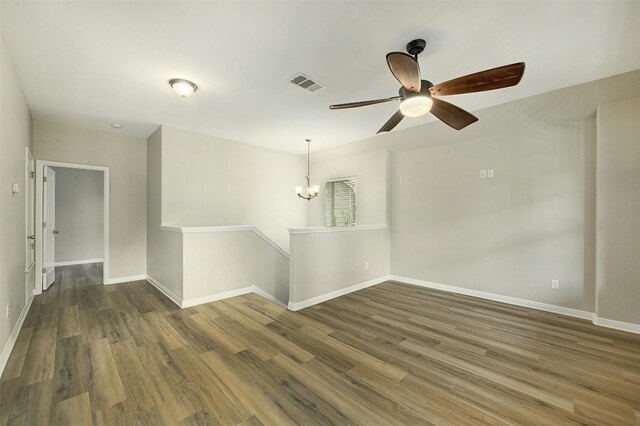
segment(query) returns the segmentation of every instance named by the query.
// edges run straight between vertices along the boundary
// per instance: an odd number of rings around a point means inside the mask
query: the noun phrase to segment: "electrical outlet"
[[[10,304],[7,304],[6,307],[6,318],[9,318],[10,316]]]
[[[551,288],[554,289],[559,289],[559,280],[551,280]]]
[[[487,170],[481,170],[480,173],[480,178],[486,178],[487,176]]]
[[[493,178],[494,176],[494,170],[492,169],[488,169],[487,172],[487,177],[489,178]]]
[[[367,271],[369,268],[369,262],[365,262],[364,265],[364,267]]]

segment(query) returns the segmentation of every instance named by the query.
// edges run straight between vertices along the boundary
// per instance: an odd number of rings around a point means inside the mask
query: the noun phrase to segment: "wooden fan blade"
[[[479,120],[478,118],[466,111],[448,102],[438,99],[432,98],[433,104],[430,112],[443,122],[456,130],[460,130],[473,123]]]
[[[483,71],[471,74],[438,84],[430,88],[431,96],[443,96],[461,94],[485,91],[503,88],[517,85],[520,81],[523,75],[525,68],[525,62],[520,62]]]
[[[403,98],[400,96],[396,96],[388,98],[373,100],[365,101],[348,103],[332,105],[329,106],[330,109],[343,109],[359,107],[383,103],[395,100],[399,100]]]
[[[386,58],[390,71],[394,76],[408,91],[419,92],[421,88],[420,68],[418,63],[411,55],[401,52],[392,52],[387,54]]]
[[[404,115],[398,110],[380,129],[377,133],[378,134],[382,132],[387,132],[395,128],[404,117]]]

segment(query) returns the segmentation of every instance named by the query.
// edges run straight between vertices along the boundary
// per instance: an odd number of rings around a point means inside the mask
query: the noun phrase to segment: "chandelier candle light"
[[[302,195],[302,186],[296,186],[295,190],[298,196],[299,197],[307,200],[308,201],[314,198],[318,195],[319,191],[319,185],[311,185],[310,180],[311,176],[310,175],[310,145],[311,139],[305,139],[308,145],[308,149],[307,158],[308,168],[306,177],[307,183],[306,192],[307,190],[307,195]]]

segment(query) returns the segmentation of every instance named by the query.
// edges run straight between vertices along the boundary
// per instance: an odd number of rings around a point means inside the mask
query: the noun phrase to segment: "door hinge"
[[[42,272],[43,274],[46,273],[46,268],[42,268]]]
[[[31,178],[34,179],[35,177],[35,173],[36,172],[32,171],[30,173]]]
[[[46,222],[42,222],[42,228],[46,228]]]
[[[47,178],[45,175],[43,178],[43,182],[47,182]]]

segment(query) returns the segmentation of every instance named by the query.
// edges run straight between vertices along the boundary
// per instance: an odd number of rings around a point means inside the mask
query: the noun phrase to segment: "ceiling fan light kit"
[[[399,107],[400,112],[407,117],[418,117],[427,114],[432,109],[433,102],[431,93],[429,89],[434,85],[432,83],[426,80],[421,80],[420,85],[420,90],[416,92],[408,90],[404,87],[400,87],[399,94],[402,100],[403,99]]]
[[[418,117],[427,114],[431,109],[433,102],[430,96],[420,95],[422,96],[414,96],[406,99],[401,102],[399,108],[403,115],[407,117]]]
[[[521,62],[490,69],[461,77],[435,85],[428,81],[421,79],[418,57],[427,45],[424,39],[416,39],[407,44],[406,49],[408,53],[400,52],[391,52],[386,55],[387,64],[391,72],[401,85],[398,96],[374,100],[331,105],[330,109],[345,109],[384,103],[397,100],[401,101],[399,109],[380,129],[377,133],[387,132],[396,127],[404,117],[419,117],[430,112],[438,119],[456,130],[462,129],[479,120],[474,115],[450,103],[438,98],[442,96],[471,93],[499,89],[517,85],[523,76],[525,64]]]

